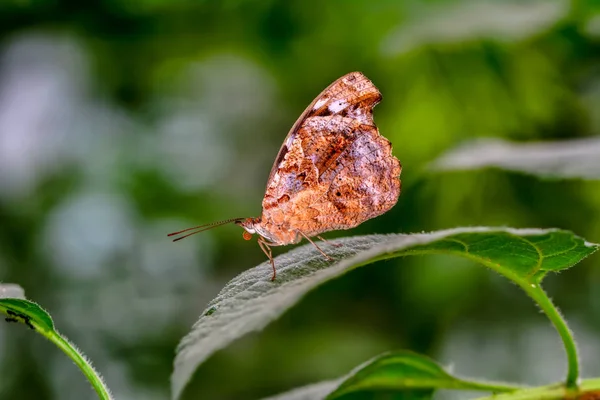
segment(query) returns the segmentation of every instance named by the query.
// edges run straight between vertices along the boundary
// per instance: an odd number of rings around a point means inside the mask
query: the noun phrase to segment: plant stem
[[[579,360],[577,348],[572,334],[566,322],[540,285],[536,283],[519,282],[521,286],[531,298],[535,301],[550,320],[561,337],[566,352],[568,364],[568,370],[565,384],[568,390],[577,391],[579,382]]]
[[[498,394],[478,398],[474,400],[564,400],[566,398],[565,387],[561,384],[555,384],[551,385],[525,389],[509,393]],[[600,389],[600,378],[593,378],[581,382],[579,395],[586,394],[596,394]]]
[[[89,381],[101,400],[112,400],[113,398],[101,377],[81,353],[70,343],[57,332],[55,331],[44,331],[40,330],[40,332],[56,345],[66,354],[70,357],[73,361],[81,370],[88,379]]]

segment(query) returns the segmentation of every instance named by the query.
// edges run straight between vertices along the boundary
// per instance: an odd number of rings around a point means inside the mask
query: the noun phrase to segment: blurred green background
[[[325,237],[392,232],[414,232],[475,225],[567,228],[593,242],[600,242],[600,182],[546,180],[494,170],[424,176],[424,167],[443,151],[475,137],[498,137],[518,141],[565,139],[600,135],[600,1],[353,1],[31,0],[0,0],[0,281],[23,285],[29,298],[49,309],[59,329],[89,356],[119,399],[166,399],[169,394],[169,379],[176,345],[223,285],[239,272],[266,260],[256,243],[243,241],[239,227],[227,226],[172,244],[165,234],[185,227],[233,217],[257,216],[270,166],[289,128],[312,99],[333,80],[355,69],[364,72],[383,93],[383,101],[375,110],[375,120],[403,165],[403,192],[395,209],[348,232],[332,232]],[[384,350],[409,349],[430,355],[460,374],[541,385],[561,379],[566,368],[559,338],[524,294],[504,279],[464,259],[431,256],[382,262],[350,273],[317,289],[261,333],[249,335],[216,354],[199,369],[184,397],[188,399],[254,399],[341,375]],[[77,368],[56,348],[22,326],[0,324],[0,399],[91,399],[95,396]],[[596,255],[566,273],[546,279],[546,287],[571,324],[581,348],[584,376],[600,376],[600,259]],[[441,393],[438,398],[462,398],[468,395]]]

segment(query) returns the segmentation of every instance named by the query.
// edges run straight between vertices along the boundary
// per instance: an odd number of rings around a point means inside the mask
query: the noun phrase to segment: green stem
[[[517,284],[535,301],[550,320],[561,337],[566,352],[568,363],[568,371],[565,383],[567,390],[574,393],[578,392],[579,370],[579,361],[577,349],[573,336],[565,321],[545,292],[534,277],[528,280],[506,269],[500,267],[499,265],[480,258],[467,255],[466,257],[481,263],[498,272]],[[413,251],[409,251],[404,254],[421,254],[425,252]],[[458,255],[466,256],[463,253]]]
[[[579,378],[579,361],[577,348],[572,334],[561,314],[554,305],[540,285],[535,283],[531,283],[519,282],[520,285],[526,292],[539,306],[550,320],[561,337],[566,352],[568,363],[568,370],[565,385],[568,390],[577,391]]]
[[[474,400],[563,400],[567,398],[575,398],[573,397],[568,397],[565,388],[562,384],[555,384],[546,386],[526,389],[504,394],[497,394],[490,396],[481,397]],[[596,394],[600,389],[600,378],[595,378],[591,379],[581,381],[579,396],[586,394]]]
[[[39,332],[45,336],[49,340],[58,346],[65,354],[72,359],[74,363],[78,366],[87,378],[98,395],[101,400],[111,400],[113,399],[99,374],[94,369],[82,354],[70,343],[57,332],[55,331],[45,331],[40,329]]]
[[[461,255],[483,264],[491,269],[496,271],[510,280],[516,283],[535,301],[550,320],[561,337],[566,352],[568,363],[568,370],[565,385],[567,391],[575,394],[578,392],[579,370],[579,360],[577,348],[572,334],[566,322],[540,285],[537,279],[541,279],[543,275],[536,278],[525,279],[521,276],[484,259],[467,255],[461,253]],[[420,254],[419,250],[405,253],[406,254]]]

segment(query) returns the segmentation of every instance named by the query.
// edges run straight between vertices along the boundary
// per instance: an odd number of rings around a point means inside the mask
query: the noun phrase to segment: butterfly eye
[[[246,240],[251,240],[252,238],[252,234],[246,231],[244,231],[243,234],[243,239]]]

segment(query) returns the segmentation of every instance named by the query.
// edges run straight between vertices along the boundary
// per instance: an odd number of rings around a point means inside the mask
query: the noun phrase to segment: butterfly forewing
[[[299,129],[306,120],[311,117],[318,116],[345,115],[350,114],[350,116],[368,124],[373,124],[372,113],[372,107],[376,105],[381,99],[381,95],[379,91],[368,78],[359,72],[353,72],[347,74],[333,82],[325,89],[313,100],[296,121],[288,133],[276,157],[267,181],[267,187],[268,187],[281,162],[290,149]],[[362,113],[368,111],[365,115]]]

